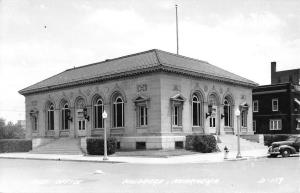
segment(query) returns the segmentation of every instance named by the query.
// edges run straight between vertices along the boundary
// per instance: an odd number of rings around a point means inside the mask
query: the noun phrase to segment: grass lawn
[[[190,151],[183,149],[177,149],[173,150],[146,150],[122,151],[118,151],[114,154],[109,156],[134,156],[151,157],[167,157],[176,156],[187,155],[196,154],[200,152],[196,152]]]

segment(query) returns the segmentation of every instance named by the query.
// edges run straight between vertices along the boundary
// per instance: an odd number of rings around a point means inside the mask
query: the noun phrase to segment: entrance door
[[[216,126],[217,123],[216,123],[218,116],[217,117],[218,113],[217,114],[218,109],[217,106],[212,106],[211,117],[210,115],[209,122],[209,133],[215,134],[217,133]]]
[[[86,121],[83,115],[83,109],[77,109],[76,114],[76,130],[77,136],[86,136]]]
[[[214,133],[215,135],[216,131],[216,117],[215,116],[211,116],[209,119],[209,129],[210,133]]]
[[[78,120],[78,136],[85,136],[86,134],[86,122],[83,118],[83,120]]]

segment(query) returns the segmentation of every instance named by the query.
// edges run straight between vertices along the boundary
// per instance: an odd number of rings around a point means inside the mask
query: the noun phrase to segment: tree
[[[5,119],[1,118],[0,119],[0,128],[6,127],[5,126]]]
[[[13,122],[8,122],[8,124],[5,124],[5,120],[2,118],[0,118],[0,139],[11,139],[15,138],[16,139],[20,139],[25,138],[25,133],[23,129],[22,129],[20,125],[12,123]]]

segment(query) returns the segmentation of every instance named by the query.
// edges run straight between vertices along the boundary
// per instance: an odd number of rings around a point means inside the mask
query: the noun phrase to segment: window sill
[[[125,127],[113,127],[115,128],[110,128],[110,134],[115,135],[123,135],[125,132]]]
[[[148,129],[148,126],[137,126],[136,129]]]
[[[247,132],[248,130],[248,128],[246,127],[241,127],[241,132]]]
[[[124,129],[126,127],[113,127],[110,129]]]
[[[195,132],[199,132],[204,133],[204,131],[203,127],[199,126],[192,126],[192,131]]]
[[[55,135],[55,131],[53,130],[47,130],[46,132],[46,136],[54,136]]]
[[[183,131],[183,127],[181,126],[173,126],[172,128],[172,132],[182,132]]]
[[[202,126],[192,126],[192,130],[202,130]]]

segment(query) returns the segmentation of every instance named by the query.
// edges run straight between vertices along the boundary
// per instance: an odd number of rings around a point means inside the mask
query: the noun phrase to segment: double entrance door
[[[81,136],[86,136],[86,120],[84,116],[83,109],[77,109],[76,112],[75,130],[75,135],[80,137]]]
[[[217,121],[219,121],[218,118],[218,107],[214,105],[212,105],[211,109],[211,113],[209,117],[209,133],[216,134],[217,134]]]
[[[214,116],[215,117],[211,116],[210,115],[209,122],[209,129],[210,133],[214,133],[215,135],[216,131],[216,117]]]

